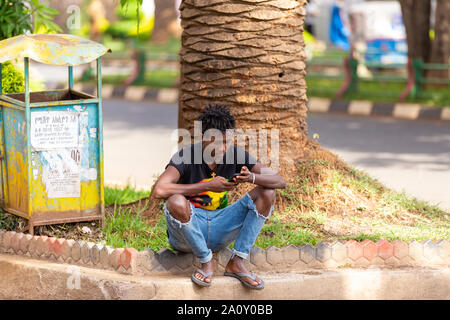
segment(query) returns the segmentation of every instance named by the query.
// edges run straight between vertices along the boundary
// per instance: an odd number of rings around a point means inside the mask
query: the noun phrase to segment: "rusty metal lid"
[[[33,60],[50,65],[65,66],[73,66],[88,63],[95,60],[106,53],[112,51],[101,44],[78,36],[66,34],[32,34],[30,35],[21,35],[0,41],[0,63],[14,59],[27,57]]]

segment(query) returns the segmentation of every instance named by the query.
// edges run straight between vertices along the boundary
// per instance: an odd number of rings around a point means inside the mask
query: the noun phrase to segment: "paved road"
[[[104,151],[105,183],[116,184],[130,184],[142,188],[150,188],[156,176],[163,171],[170,157],[176,150],[176,143],[170,140],[171,135],[177,127],[177,109],[176,105],[143,102],[133,103],[120,100],[107,100],[103,102],[104,130]]]
[[[321,144],[339,155],[346,161],[357,168],[365,170],[390,187],[400,191],[404,190],[408,193],[422,199],[430,201],[450,210],[450,124],[425,121],[406,121],[383,118],[374,118],[311,114],[308,120],[310,136],[318,132]],[[177,125],[177,106],[173,104],[161,104],[145,102],[133,103],[117,100],[105,100],[104,105],[104,139],[105,161],[105,179],[107,183],[129,183],[143,187],[149,187],[157,174],[163,171],[169,157],[175,152],[176,144],[170,138]]]

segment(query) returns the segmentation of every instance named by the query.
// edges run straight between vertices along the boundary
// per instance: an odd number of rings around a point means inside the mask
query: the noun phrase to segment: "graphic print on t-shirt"
[[[226,195],[229,191],[222,192],[218,192],[206,191],[189,197],[189,201],[195,206],[193,207],[209,210],[214,210],[224,208],[227,206],[227,199]],[[198,182],[203,183],[212,180],[213,178],[204,179]]]

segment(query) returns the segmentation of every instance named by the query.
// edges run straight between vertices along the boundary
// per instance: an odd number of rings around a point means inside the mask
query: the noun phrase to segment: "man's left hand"
[[[233,180],[237,183],[248,182],[252,182],[254,173],[250,172],[250,170],[245,166],[243,166],[241,170],[240,175],[235,177]]]

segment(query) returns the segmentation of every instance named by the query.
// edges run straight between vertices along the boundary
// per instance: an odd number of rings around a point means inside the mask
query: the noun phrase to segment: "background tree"
[[[431,42],[429,35],[430,27],[431,0],[399,0],[406,32],[409,58],[414,59],[421,59],[425,62],[429,61]]]
[[[435,63],[449,64],[450,48],[450,1],[446,0],[436,0],[436,8],[434,30],[434,38],[432,42],[431,52],[430,57],[430,62]],[[450,75],[448,70],[434,70],[429,72],[429,77],[435,77],[446,78]]]
[[[449,64],[450,48],[450,25],[449,21],[450,17],[450,1],[446,0],[436,0],[436,4],[434,30],[434,36],[430,36],[430,31],[431,27],[430,20],[432,14],[431,7],[431,0],[399,0],[401,6],[402,14],[407,36],[408,56],[411,59],[420,59],[426,63],[432,62],[445,64]],[[443,71],[431,71],[427,72],[427,76],[436,77],[448,77],[448,70]]]
[[[289,172],[295,171],[294,160],[303,157],[304,146],[307,141],[306,106],[305,59],[303,28],[306,1],[284,0],[271,1],[251,0],[184,0],[180,6],[183,31],[180,58],[181,69],[179,103],[179,128],[192,129],[193,121],[198,117],[200,109],[205,105],[218,103],[228,105],[237,121],[236,126],[243,129],[280,129],[280,166],[286,171],[284,177],[293,177]]]
[[[107,27],[106,11],[107,11],[102,1],[98,0],[92,0],[90,3],[87,11],[90,17],[91,26],[90,27],[90,39],[97,42],[101,40],[102,35],[104,26]]]
[[[154,26],[152,34],[151,39],[154,43],[165,43],[171,36],[180,38],[181,30],[178,20],[176,8],[176,0],[155,0],[155,17]]]

